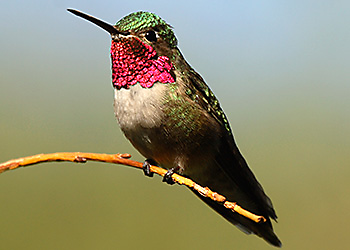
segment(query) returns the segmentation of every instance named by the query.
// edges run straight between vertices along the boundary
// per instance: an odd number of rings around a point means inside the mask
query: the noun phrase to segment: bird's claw
[[[167,183],[167,184],[171,185],[175,184],[175,182],[172,177],[173,174],[177,172],[175,171],[179,168],[176,167],[174,168],[172,168],[167,171],[164,176],[162,181]]]
[[[146,159],[143,164],[142,168],[145,175],[149,177],[153,177],[154,173],[153,172],[152,173],[150,169],[151,165],[156,165],[156,164],[153,160],[149,159]]]

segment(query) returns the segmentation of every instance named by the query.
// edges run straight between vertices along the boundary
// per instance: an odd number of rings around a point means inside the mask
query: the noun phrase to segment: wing
[[[217,164],[221,169],[250,200],[248,203],[255,203],[246,208],[252,212],[262,215],[267,219],[267,223],[257,224],[247,219],[224,208],[220,205],[206,198],[200,197],[204,201],[228,220],[247,233],[253,232],[266,240],[276,246],[281,246],[281,243],[273,231],[271,222],[268,218],[277,219],[272,203],[248,166],[235,143],[233,135],[227,118],[220,106],[218,100],[199,74],[193,70],[190,71],[191,76],[187,78],[189,82],[186,91],[190,98],[197,103],[211,115],[221,126],[225,135],[222,139],[216,160]],[[233,201],[239,202],[232,196]]]
[[[191,82],[188,87],[191,91],[191,98],[195,100],[201,107],[209,112],[225,131],[226,136],[222,138],[221,146],[219,150],[220,154],[218,155],[216,160],[226,174],[249,196],[256,202],[259,203],[259,206],[263,212],[273,219],[278,219],[272,205],[271,201],[264,192],[262,187],[257,180],[243,157],[235,143],[227,117],[221,108],[218,100],[199,74],[192,70],[189,78]]]

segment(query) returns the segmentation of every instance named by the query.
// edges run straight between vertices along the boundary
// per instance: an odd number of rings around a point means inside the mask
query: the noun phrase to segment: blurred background
[[[110,41],[108,34],[97,27],[67,12],[65,8],[76,8],[113,24],[131,11],[145,10],[157,13],[175,28],[180,48],[187,60],[205,79],[219,99],[229,119],[239,147],[255,174],[274,203],[279,219],[274,228],[284,245],[284,249],[345,249],[348,244],[350,216],[349,209],[350,92],[350,28],[349,1],[171,1],[28,1],[12,0],[0,2],[0,161],[41,153],[72,151],[133,154],[133,160],[144,160],[124,138],[114,118],[109,51]],[[273,249],[267,243],[255,236],[246,236],[218,215],[182,186],[169,186],[161,182],[161,177],[150,178],[144,177],[142,171],[122,166],[99,163],[76,164],[70,163],[46,163],[3,173],[0,177],[0,240],[2,249],[224,249]]]

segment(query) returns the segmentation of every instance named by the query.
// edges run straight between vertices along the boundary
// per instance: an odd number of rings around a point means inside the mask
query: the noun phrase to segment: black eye
[[[155,42],[157,41],[157,37],[156,33],[152,30],[150,31],[149,31],[145,34],[145,38],[149,41],[151,42]]]

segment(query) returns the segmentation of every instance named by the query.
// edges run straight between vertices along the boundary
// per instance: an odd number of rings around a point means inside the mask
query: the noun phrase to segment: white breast
[[[164,120],[164,114],[161,108],[168,88],[167,84],[162,84],[154,84],[152,88],[144,88],[137,84],[126,89],[115,90],[114,111],[121,129],[136,149],[147,158],[155,158],[154,153],[159,151],[159,141],[165,142],[164,140],[160,140],[159,135],[160,128]]]
[[[137,84],[132,86],[128,89],[123,88],[119,90],[115,89],[114,107],[114,111],[119,123],[122,130],[124,131],[125,129],[129,130],[136,126],[140,126],[144,128],[148,128],[157,127],[161,124],[162,114],[163,114],[160,108],[162,102],[166,91],[167,85],[165,84],[154,84],[152,88],[144,88]]]

